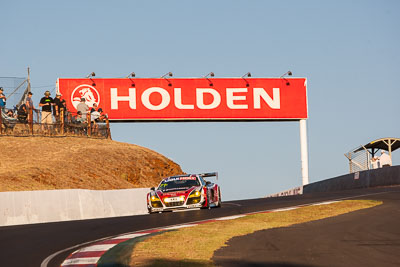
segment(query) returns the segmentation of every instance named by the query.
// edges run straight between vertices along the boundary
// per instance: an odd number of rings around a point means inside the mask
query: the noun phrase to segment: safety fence
[[[349,161],[349,169],[350,173],[351,173],[372,169],[371,165],[370,167],[371,158],[370,154],[367,149],[366,149],[362,146],[360,146],[356,148],[347,153],[344,154],[345,156]]]
[[[105,114],[100,117],[94,119],[90,112],[86,114],[78,114],[62,110],[61,108],[59,116],[54,116],[51,112],[45,113],[35,109],[29,109],[24,112],[11,112],[5,109],[1,111],[0,122],[0,135],[15,136],[84,136],[96,138],[106,138],[111,139],[111,135],[108,117]]]

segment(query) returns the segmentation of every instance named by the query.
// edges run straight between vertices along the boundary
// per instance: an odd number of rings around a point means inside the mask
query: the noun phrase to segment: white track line
[[[233,215],[235,216],[231,216],[219,218],[215,219],[215,220],[219,221],[224,220],[230,220],[244,217],[247,215]]]
[[[166,230],[170,230],[182,228],[191,227],[196,226],[196,224],[187,224],[189,225],[184,225],[172,226],[164,228]]]
[[[300,206],[296,206],[298,207],[293,207],[283,208],[270,210],[273,212],[278,212],[285,211],[294,210],[300,208]]]
[[[317,203],[312,206],[326,205],[331,204],[338,202],[340,201],[327,201],[329,202]]]
[[[61,266],[64,267],[72,265],[76,265],[91,264],[96,264],[100,258],[101,257],[93,257],[89,258],[77,258],[69,259],[65,260]]]

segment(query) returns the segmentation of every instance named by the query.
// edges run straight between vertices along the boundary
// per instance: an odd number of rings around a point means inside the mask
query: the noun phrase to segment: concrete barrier
[[[309,184],[303,187],[303,193],[330,192],[373,187],[386,186],[396,185],[400,185],[400,166],[392,166],[392,167],[363,171],[345,175]]]
[[[400,166],[394,166],[390,167],[364,171],[340,176],[324,180],[297,187],[267,196],[265,197],[279,197],[293,195],[312,193],[323,192],[330,192],[364,188],[396,185],[400,185]]]
[[[80,189],[58,190],[34,191],[0,192],[0,226],[39,223],[100,218],[135,215],[143,214],[147,213],[146,200],[146,194],[151,189],[143,188],[136,189],[108,190],[88,190]]]
[[[303,192],[303,186],[298,186],[300,187],[297,187],[287,190],[277,193],[266,196],[266,198],[273,197],[278,197],[294,195],[301,195]]]

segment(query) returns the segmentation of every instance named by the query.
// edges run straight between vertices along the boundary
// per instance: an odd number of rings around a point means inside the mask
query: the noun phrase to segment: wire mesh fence
[[[0,119],[1,127],[0,134],[10,136],[85,136],[95,138],[111,138],[109,123],[108,119],[105,115],[103,118],[92,119],[89,112],[86,117],[70,112],[61,112],[60,116],[56,116],[50,112],[40,112],[37,110],[30,109],[24,114],[20,113],[12,116],[7,115],[7,112],[1,111],[2,115]]]
[[[349,168],[350,173],[358,172],[361,171],[368,170],[372,167],[370,166],[371,162],[370,153],[365,149],[361,146],[345,154],[346,158],[348,158],[349,162]]]
[[[71,112],[66,109],[60,108],[60,113],[55,112],[55,107],[52,108],[50,112],[41,111],[40,109],[35,109],[32,102],[31,106],[28,104],[27,97],[30,90],[30,83],[28,78],[10,77],[0,77],[0,85],[3,89],[2,93],[5,97],[5,105],[1,106],[0,127],[0,135],[17,136],[85,136],[97,138],[111,138],[109,122],[106,114],[97,112],[97,116],[89,114],[78,114],[75,112]]]
[[[0,87],[2,87],[4,91],[3,93],[6,97],[6,106],[9,109],[16,111],[21,102],[23,102],[25,97],[25,91],[27,90],[28,86],[28,79],[24,77],[0,77]]]

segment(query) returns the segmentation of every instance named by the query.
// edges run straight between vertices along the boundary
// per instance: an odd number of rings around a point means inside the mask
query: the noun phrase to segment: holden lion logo
[[[81,100],[81,98],[85,98],[86,103],[90,108],[94,106],[93,105],[95,102],[98,106],[100,102],[100,95],[96,89],[92,86],[84,84],[85,85],[80,85],[74,89],[71,95],[71,102],[75,108],[76,109]]]

